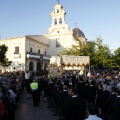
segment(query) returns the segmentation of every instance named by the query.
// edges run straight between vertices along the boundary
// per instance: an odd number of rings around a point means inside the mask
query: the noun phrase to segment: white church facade
[[[50,53],[52,53],[52,56],[56,55],[63,50],[71,46],[74,42],[73,34],[72,30],[69,29],[69,25],[66,24],[65,17],[66,13],[63,7],[59,4],[58,4],[54,6],[54,9],[50,15],[51,15],[52,19],[52,23],[49,29],[47,34],[45,36],[50,39],[51,39],[49,43],[50,47],[49,48]]]
[[[49,43],[48,45],[49,40],[43,36],[39,35],[31,35],[27,36],[23,36],[14,38],[10,38],[6,39],[0,41],[0,45],[5,44],[8,48],[8,52],[7,50],[6,57],[10,60],[8,61],[12,61],[12,65],[7,68],[7,71],[16,71],[20,70],[25,71],[36,71],[41,69],[45,69],[46,70],[49,63],[50,55],[48,55],[48,51]],[[40,60],[41,56],[43,59],[43,63],[41,66]]]
[[[77,31],[79,29],[74,29],[74,31],[69,29],[69,25],[66,24],[65,17],[66,13],[62,5],[58,4],[57,3],[54,7],[54,9],[50,15],[51,15],[52,19],[52,23],[48,31],[45,35],[31,35],[19,37],[4,39],[5,40],[0,40],[0,45],[5,44],[8,48],[8,52],[7,50],[6,56],[11,62],[12,60],[12,64],[8,69],[7,67],[7,71],[21,70],[24,71],[35,71],[43,69],[45,70],[47,69],[49,64],[50,64],[50,58],[51,56],[55,56],[60,52],[67,48],[71,47],[74,44],[76,44],[76,42],[74,39],[73,35],[76,31],[78,35],[78,31],[81,38],[82,35],[82,40],[85,41],[85,37],[81,30]],[[43,62],[41,67],[40,61],[40,57],[44,58],[43,59]]]

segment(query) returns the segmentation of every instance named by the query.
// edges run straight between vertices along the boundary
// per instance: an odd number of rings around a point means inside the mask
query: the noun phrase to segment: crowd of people
[[[19,104],[21,94],[22,94],[24,83],[23,84],[24,80],[24,76],[23,72],[19,73],[21,72],[15,72],[17,73],[12,72],[14,73],[9,73],[1,74],[0,77],[0,120],[15,120],[15,113]]]
[[[22,92],[26,90],[26,95],[27,99],[28,99],[32,98],[33,102],[33,107],[38,107],[41,100],[41,95],[44,99],[44,103],[48,104],[47,108],[53,111],[53,116],[59,116],[59,120],[120,120],[120,75],[118,71],[92,71],[90,76],[84,75],[86,74],[81,75],[76,71],[64,71],[60,76],[44,75],[44,74],[37,77],[36,78],[33,74],[32,76],[29,71],[25,72],[21,72],[11,73],[6,77],[1,76],[0,81],[0,96],[1,100],[0,105],[0,112],[1,120],[15,120],[15,112],[19,103]]]

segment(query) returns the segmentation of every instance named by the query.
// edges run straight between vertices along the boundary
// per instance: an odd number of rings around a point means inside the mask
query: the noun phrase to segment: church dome
[[[85,36],[83,32],[78,28],[74,28],[73,31],[73,35],[78,36],[76,37],[81,37],[85,38]]]

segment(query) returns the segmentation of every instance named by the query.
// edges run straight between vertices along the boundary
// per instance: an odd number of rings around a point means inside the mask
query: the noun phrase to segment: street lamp
[[[43,61],[43,57],[44,56],[40,55],[40,72],[42,69]]]

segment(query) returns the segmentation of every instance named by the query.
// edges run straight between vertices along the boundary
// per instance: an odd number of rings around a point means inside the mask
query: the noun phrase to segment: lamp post
[[[41,54],[40,56],[40,71],[42,71],[43,60],[43,56]]]

